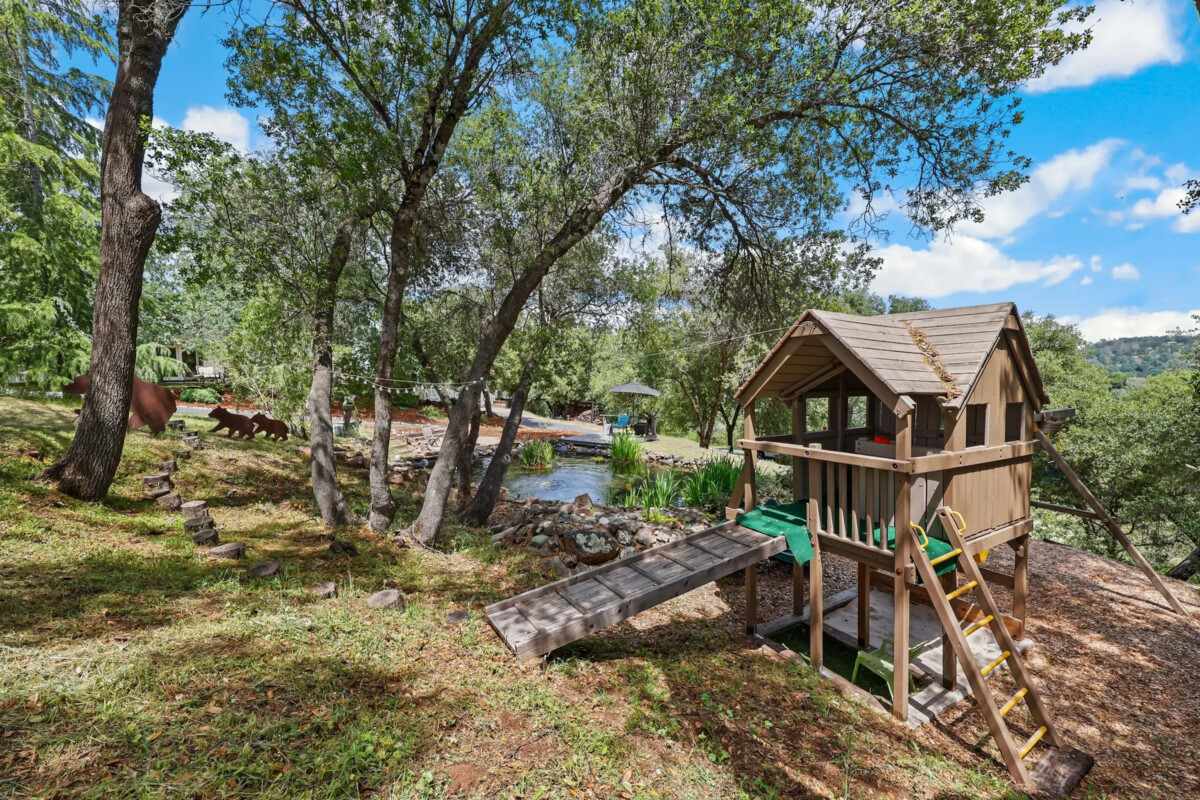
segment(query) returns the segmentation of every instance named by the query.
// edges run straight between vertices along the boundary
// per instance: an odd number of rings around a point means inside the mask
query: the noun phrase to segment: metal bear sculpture
[[[254,426],[250,419],[243,415],[232,412],[222,407],[218,407],[211,410],[208,417],[216,419],[218,423],[209,433],[214,433],[224,428],[228,429],[227,438],[231,437],[235,434],[244,439],[253,439],[256,433]]]
[[[167,423],[176,410],[175,397],[170,390],[142,380],[135,376],[133,379],[130,405],[131,414],[128,423],[128,429],[138,429],[147,425],[153,435],[157,435],[166,429]],[[81,396],[87,393],[89,382],[88,372],[76,377],[72,383],[62,387],[63,392]]]
[[[261,412],[254,415],[249,419],[255,426],[255,434],[260,432],[264,433],[266,437],[278,441],[286,441],[288,438],[288,432],[287,425],[282,421],[273,419]]]

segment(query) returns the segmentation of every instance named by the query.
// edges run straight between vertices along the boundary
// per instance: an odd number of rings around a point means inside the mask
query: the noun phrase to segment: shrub
[[[421,400],[416,394],[405,392],[396,391],[391,393],[391,402],[393,407],[404,409],[413,409],[420,406]]]
[[[190,388],[182,390],[180,394],[180,399],[185,402],[203,403],[210,404],[221,404],[221,397],[214,389],[206,387],[199,388]]]
[[[554,457],[554,450],[553,445],[549,440],[530,441],[522,447],[519,452],[520,461],[525,467],[534,468],[546,468],[550,466]]]
[[[685,479],[681,491],[684,504],[691,507],[700,509],[710,514],[720,514],[732,494],[741,470],[741,463],[728,454],[709,461]]]
[[[628,433],[620,433],[612,435],[611,446],[611,454],[613,461],[619,464],[630,464],[640,462],[642,446],[640,442]]]

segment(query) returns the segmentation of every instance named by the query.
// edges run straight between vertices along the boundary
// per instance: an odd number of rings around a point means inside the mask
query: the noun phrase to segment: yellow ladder
[[[1034,788],[1034,780],[1023,759],[1042,741],[1056,748],[1064,744],[1051,717],[1032,681],[975,560],[970,555],[962,537],[966,530],[962,515],[947,507],[939,507],[938,515],[953,550],[932,560],[921,544],[921,537],[915,529],[910,531],[916,543],[912,550],[915,563],[941,624],[965,674],[1013,780],[1024,787]],[[967,638],[986,627],[991,631],[1002,652],[998,658],[982,668],[978,666],[968,644]],[[1026,703],[1037,729],[1021,746],[1016,743],[1005,720],[1006,715],[1021,702]],[[997,703],[985,678],[1004,663],[1008,665],[1019,690],[1001,706]],[[951,605],[954,599],[973,590],[985,616],[964,631]],[[935,567],[953,559],[968,580],[948,593],[943,588]]]

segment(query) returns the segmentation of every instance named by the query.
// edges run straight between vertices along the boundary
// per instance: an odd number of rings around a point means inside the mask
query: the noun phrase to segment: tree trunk
[[[458,452],[456,462],[456,492],[457,498],[456,511],[461,514],[466,508],[471,498],[471,485],[470,480],[475,450],[481,425],[481,414],[478,409],[471,419],[469,432],[466,440]],[[478,397],[480,393],[476,392],[477,399],[475,403],[478,407]]]
[[[384,532],[394,519],[395,506],[388,481],[392,402],[391,398],[393,370],[397,348],[400,316],[409,273],[411,233],[415,222],[417,203],[412,203],[394,214],[390,242],[391,260],[385,301],[381,323],[375,392],[375,415],[370,468],[371,501],[369,519],[370,528],[377,532]]]
[[[353,234],[360,219],[357,215],[344,221],[337,231],[329,258],[329,264],[324,291],[318,298],[318,308],[314,310],[313,369],[312,383],[307,400],[307,411],[312,433],[310,441],[312,488],[323,522],[330,527],[355,524],[357,520],[345,500],[337,474],[333,443],[331,398],[333,382],[332,344],[337,287],[349,257]]]
[[[730,454],[734,451],[735,430],[738,419],[741,413],[741,405],[735,402],[734,411],[731,419],[725,415],[724,411],[721,412],[726,425],[727,437],[727,444]]]
[[[486,416],[491,417],[495,416],[493,411],[492,400],[489,390],[485,387],[483,391],[484,412]]]
[[[464,523],[470,526],[482,526],[486,523],[495,506],[512,458],[512,450],[516,440],[524,407],[530,388],[536,364],[531,360],[524,367],[517,387],[511,399],[509,413],[497,448],[469,506],[461,516]]]
[[[1175,566],[1165,574],[1170,577],[1186,581],[1200,572],[1200,546],[1197,546],[1193,551]]]
[[[517,278],[505,296],[495,316],[482,334],[467,380],[470,389],[481,384],[491,370],[497,356],[513,330],[526,303],[553,265],[574,246],[589,234],[603,218],[637,183],[646,171],[667,157],[682,145],[682,141],[664,146],[658,154],[651,155],[610,177],[590,199],[574,210],[552,238]],[[440,530],[453,481],[454,457],[468,433],[469,423],[476,410],[478,394],[473,390],[453,405],[439,457],[430,475],[421,511],[408,533],[423,545],[431,542]]]
[[[130,407],[139,309],[144,264],[161,219],[160,205],[140,190],[145,141],[142,124],[153,118],[153,95],[163,57],[189,2],[157,0],[124,1],[119,4],[117,25],[118,65],[102,138],[100,265],[96,283],[88,389],[72,443],[62,458],[42,473],[41,478],[57,482],[61,491],[84,500],[101,500],[106,494],[120,464]]]

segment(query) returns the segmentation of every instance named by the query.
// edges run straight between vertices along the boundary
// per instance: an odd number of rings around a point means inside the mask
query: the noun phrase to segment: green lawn
[[[932,797],[1010,797],[999,765],[933,731],[915,734],[832,690],[804,664],[769,661],[739,631],[740,619],[677,617],[648,639],[626,625],[574,645],[544,663],[516,663],[480,615],[484,604],[545,582],[535,558],[492,546],[486,534],[451,527],[435,551],[405,550],[360,528],[338,534],[360,548],[355,558],[328,552],[329,535],[314,517],[300,443],[233,442],[208,438],[175,478],[184,499],[208,499],[223,541],[245,541],[249,553],[242,562],[216,561],[182,535],[180,519],[144,499],[138,477],[180,445],[176,435],[130,434],[121,471],[106,504],[80,504],[31,479],[69,444],[73,413],[64,405],[0,397],[0,797],[428,798],[458,796],[544,798]],[[368,610],[364,597],[384,587],[399,588],[409,601],[403,612]],[[366,501],[365,472],[342,470],[353,505],[361,511]],[[285,565],[280,577],[254,581],[245,569],[269,557]],[[339,597],[321,601],[305,588],[327,579],[338,583]],[[414,516],[418,500],[410,489],[401,493],[403,519]],[[471,614],[464,624],[449,621],[458,610]]]

